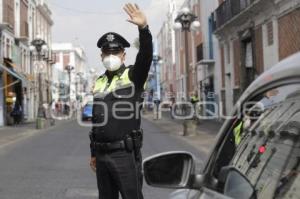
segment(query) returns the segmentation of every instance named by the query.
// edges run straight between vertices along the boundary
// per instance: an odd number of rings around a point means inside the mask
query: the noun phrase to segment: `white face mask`
[[[119,69],[121,67],[122,63],[121,59],[117,56],[113,55],[108,55],[110,56],[106,56],[103,60],[103,64],[105,68],[109,71],[115,71]]]

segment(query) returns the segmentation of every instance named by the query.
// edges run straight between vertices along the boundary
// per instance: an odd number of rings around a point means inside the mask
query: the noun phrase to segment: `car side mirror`
[[[163,153],[149,157],[143,161],[143,169],[146,182],[151,186],[157,187],[168,188],[187,188],[190,186],[191,180],[194,175],[193,175],[195,167],[194,159],[191,153],[185,152],[167,152]]]
[[[231,167],[226,169],[227,171],[227,176],[225,182],[224,191],[224,195],[228,196],[232,198],[251,199],[256,199],[255,189],[253,186],[245,176],[239,171],[235,168],[233,167]],[[224,169],[223,172],[225,172]]]

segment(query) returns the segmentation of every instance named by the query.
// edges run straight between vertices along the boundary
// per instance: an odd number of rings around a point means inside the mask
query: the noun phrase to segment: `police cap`
[[[120,35],[116,33],[112,32],[109,32],[105,34],[98,40],[97,45],[97,47],[102,49],[102,51],[112,51],[114,52],[124,50],[122,49],[130,47],[130,45],[128,41]]]

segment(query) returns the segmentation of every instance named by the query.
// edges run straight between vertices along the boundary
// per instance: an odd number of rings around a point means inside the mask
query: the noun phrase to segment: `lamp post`
[[[200,22],[196,20],[198,18],[188,9],[190,8],[185,7],[180,11],[175,20],[174,26],[174,30],[180,30],[185,33],[185,60],[186,78],[185,94],[186,99],[188,99],[189,85],[189,53],[188,36],[188,32],[193,31],[197,31],[197,30],[200,26]]]
[[[75,69],[74,67],[69,64],[70,65],[66,65],[65,67],[65,71],[66,70],[68,74],[69,84],[69,94],[68,92],[69,98],[69,107],[67,111],[67,114],[69,114],[69,112],[71,109],[71,71]]]
[[[46,118],[45,111],[43,107],[43,98],[42,77],[41,73],[42,75],[43,64],[41,64],[41,61],[43,61],[44,55],[47,53],[48,49],[46,42],[38,35],[35,39],[31,42],[30,51],[33,52],[33,58],[38,62],[39,67],[38,74],[39,72],[38,77],[39,97],[39,101],[37,117],[36,124],[36,128],[41,129],[39,128],[44,128],[44,121]]]
[[[69,102],[71,102],[71,71],[74,70],[74,67],[70,65],[66,65],[65,67],[65,71],[66,70],[68,74],[69,86]]]
[[[82,73],[80,72],[79,71],[76,75],[76,100],[80,100],[81,94],[81,83]]]
[[[161,62],[163,62],[161,57],[159,55],[155,54],[153,56],[153,62],[155,70],[156,82],[156,100],[155,98],[154,102],[156,105],[156,118],[154,119],[159,119],[159,106],[161,98],[160,91],[160,78],[158,65],[163,63]]]
[[[192,31],[196,31],[198,30],[200,26],[200,22],[196,20],[197,18],[190,10],[189,8],[185,7],[178,14],[175,20],[174,26],[174,30],[180,30],[185,33],[185,71],[186,73],[185,78],[186,82],[185,87],[185,99],[188,100],[189,98],[189,87],[190,89],[189,80],[189,52],[188,37],[188,33]],[[194,134],[196,133],[197,125],[195,121],[193,120],[186,120],[183,124],[183,135],[185,136],[190,134]],[[183,107],[184,114],[187,114],[187,108],[185,104]]]

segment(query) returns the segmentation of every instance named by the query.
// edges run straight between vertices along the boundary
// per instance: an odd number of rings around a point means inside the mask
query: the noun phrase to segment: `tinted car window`
[[[258,198],[270,198],[274,197],[281,198],[299,198],[296,194],[296,189],[299,188],[299,161],[300,157],[299,148],[300,116],[300,85],[291,85],[273,89],[265,93],[257,103],[261,108],[260,114],[252,114],[251,110],[245,115],[241,121],[244,127],[240,135],[241,141],[236,144],[236,151],[231,161],[230,165],[234,166],[248,178],[256,190]],[[244,125],[248,122],[248,126]]]

